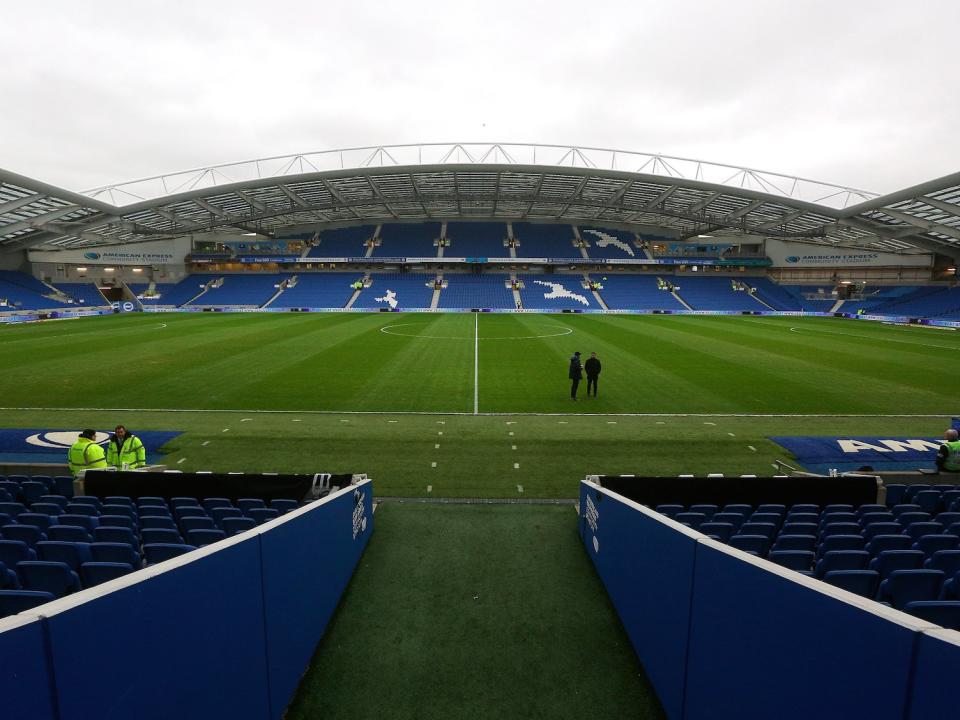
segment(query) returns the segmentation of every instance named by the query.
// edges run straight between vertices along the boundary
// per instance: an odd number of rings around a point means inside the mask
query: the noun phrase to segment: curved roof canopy
[[[332,224],[368,224],[394,221],[488,219],[606,225],[647,231],[656,227],[680,238],[715,232],[797,239],[828,246],[912,253],[933,251],[960,258],[960,173],[887,195],[746,168],[668,156],[569,146],[457,143],[356,148],[271,158],[198,169],[74,193],[0,169],[0,251],[40,246],[48,250],[134,242],[214,231],[232,230],[273,235]]]

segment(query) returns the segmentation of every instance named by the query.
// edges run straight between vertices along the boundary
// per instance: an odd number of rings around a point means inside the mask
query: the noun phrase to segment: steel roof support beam
[[[956,205],[933,198],[924,196],[915,199],[915,202],[925,204],[953,217],[960,217],[960,205]],[[881,212],[887,212],[887,211],[881,208]]]
[[[367,174],[366,180],[372,192],[377,199],[383,206],[386,211],[395,219],[399,219],[398,215],[391,207],[380,191],[374,183],[371,177]]]
[[[736,220],[752,212],[766,203],[762,200],[757,200],[738,210],[724,217],[728,221]]]
[[[894,219],[911,225],[928,232],[933,232],[956,239],[960,239],[960,229],[949,226],[933,221],[923,219],[900,211],[885,208],[877,211],[889,216]]]
[[[277,186],[283,194],[287,196],[292,202],[302,208],[308,209],[311,208],[310,203],[286,185],[281,184]],[[313,214],[324,221],[329,221],[331,217],[317,210],[310,210]]]
[[[0,225],[0,235],[4,235],[26,229],[39,229],[53,221],[63,216],[84,209],[76,205],[69,205],[37,216],[13,223],[5,225]]]
[[[724,192],[715,192],[702,200],[687,207],[687,211],[691,213],[698,213],[703,210],[716,200],[723,196]]]
[[[343,207],[348,210],[358,219],[362,219],[360,215],[354,210],[331,184],[326,178],[321,177],[320,182],[336,201]]]
[[[19,198],[10,200],[0,205],[0,215],[16,211],[16,210],[29,204],[43,200],[47,198],[47,196],[40,194],[34,194]]]

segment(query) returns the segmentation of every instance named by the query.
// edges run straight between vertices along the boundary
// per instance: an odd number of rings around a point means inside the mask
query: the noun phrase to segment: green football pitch
[[[283,314],[204,313],[123,315],[0,328],[0,424],[6,427],[109,427],[121,421],[133,429],[176,429],[185,433],[164,448],[167,465],[182,470],[367,472],[383,496],[574,497],[577,480],[590,473],[701,474],[709,472],[769,474],[776,459],[790,457],[766,437],[781,434],[939,434],[956,407],[952,389],[960,340],[955,332],[834,319],[715,316],[476,314]],[[569,399],[568,359],[574,351],[597,352],[603,364],[598,398]]]

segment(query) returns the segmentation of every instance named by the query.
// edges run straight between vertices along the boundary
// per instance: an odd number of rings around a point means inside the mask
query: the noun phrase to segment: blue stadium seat
[[[76,514],[90,516],[98,516],[100,513],[99,508],[91,504],[83,503],[69,502],[65,509],[65,514]]]
[[[239,533],[252,529],[256,527],[256,521],[250,518],[244,517],[228,517],[223,519],[222,524],[222,529],[228,538]]]
[[[703,513],[683,512],[682,513],[678,513],[672,518],[677,522],[682,523],[694,529],[698,529],[700,525],[707,521],[706,517]],[[242,513],[248,517],[254,517],[249,513],[253,508],[249,508]],[[255,508],[259,509],[263,508]]]
[[[869,540],[880,535],[899,535],[904,532],[900,524],[896,522],[878,522],[865,527],[862,531],[863,536]],[[909,536],[903,536],[909,539]]]
[[[213,498],[205,498],[201,504],[212,515],[212,510],[215,508],[232,508],[233,506],[228,498],[215,497]]]
[[[943,507],[948,510],[950,510],[951,506],[959,500],[960,500],[960,489],[956,489],[954,490],[948,490],[942,493],[942,497]]]
[[[859,515],[859,520],[861,527],[866,528],[876,523],[895,523],[895,518],[891,512],[871,512]]]
[[[222,522],[224,518],[231,517],[243,517],[244,515],[239,509],[231,507],[218,507],[211,508],[210,512],[216,523],[222,527]]]
[[[166,516],[154,516],[150,515],[144,516],[142,515],[139,520],[139,524],[141,531],[152,529],[163,529],[176,530],[176,525],[172,517]]]
[[[69,566],[73,571],[78,572],[81,564],[91,560],[90,547],[85,543],[74,543],[58,541],[45,541],[37,543],[36,549],[40,560],[48,562],[60,562]]]
[[[889,511],[885,505],[875,504],[864,504],[856,507],[855,513],[862,518],[865,514],[880,513],[885,513]]]
[[[31,506],[30,511],[34,513],[41,513],[49,516],[56,517],[60,516],[65,511],[57,503],[37,502]]]
[[[822,512],[825,514],[837,512],[842,512],[853,513],[855,509],[853,505],[849,504],[829,504],[823,507]]]
[[[81,504],[91,505],[95,507],[99,510],[102,506],[102,502],[99,497],[88,495],[74,495],[70,502]]]
[[[278,510],[282,515],[298,508],[298,504],[296,500],[288,499],[275,499],[270,501],[270,506],[273,508]],[[960,521],[960,517],[958,517],[958,521]]]
[[[127,563],[105,562],[87,562],[82,565],[80,569],[80,577],[84,588],[89,588],[123,576],[134,571],[134,567]]]
[[[179,526],[182,532],[186,533],[191,530],[204,529],[216,529],[213,519],[204,515],[202,516],[189,516],[181,518],[179,522]]]
[[[186,517],[208,517],[207,512],[202,508],[198,506],[180,506],[174,509],[173,513],[176,519],[180,520]]]
[[[179,496],[181,497],[172,497],[169,504],[171,508],[186,506],[191,507],[200,507],[197,498]]]
[[[90,550],[93,562],[122,563],[128,564],[134,568],[140,568],[142,564],[140,556],[136,549],[125,543],[96,542],[90,545]]]
[[[52,525],[58,524],[56,518],[42,513],[34,512],[28,512],[20,515],[17,519],[17,524],[28,525],[38,528],[43,533]]]
[[[835,535],[861,535],[861,530],[859,524],[855,522],[835,522],[820,526],[820,536],[823,538]]]
[[[13,482],[6,480],[0,480],[0,488],[9,495],[10,499],[9,501],[14,501],[19,495],[19,483]]]
[[[13,502],[14,498],[7,490],[0,488],[0,502]]]
[[[909,603],[904,607],[904,611],[914,616],[948,629],[955,630],[960,630],[960,601],[943,601],[931,600],[929,601],[914,601]]]
[[[781,529],[780,534],[795,535],[810,535],[817,536],[819,533],[819,526],[815,523],[795,522],[787,521]]]
[[[776,539],[772,549],[776,551],[806,551],[813,552],[816,546],[817,538],[813,535],[803,535],[785,534],[781,533]]]
[[[786,517],[785,524],[807,523],[819,526],[820,514],[801,512],[790,512]]]
[[[143,545],[152,544],[181,544],[183,541],[178,530],[167,528],[146,528],[140,530],[140,538]]]
[[[931,569],[943,571],[947,577],[952,577],[960,571],[960,550],[956,549],[942,550],[934,552],[932,556],[928,556],[923,566],[924,569]]]
[[[820,515],[819,525],[824,526],[833,523],[845,523],[858,524],[858,517],[854,512],[838,511],[834,511],[830,512],[826,511]]]
[[[14,570],[7,567],[5,563],[0,562],[0,590],[13,590],[20,589],[19,579]]]
[[[122,504],[104,504],[101,509],[101,516],[125,516],[135,522],[138,517],[135,509],[130,506]]]
[[[133,530],[137,530],[137,523],[128,515],[101,515],[99,518],[99,527],[119,527]]]
[[[937,599],[945,577],[941,571],[915,569],[913,570],[894,570],[886,579],[881,582],[877,597],[878,600],[888,602],[896,609],[902,610],[911,602]]]
[[[22,590],[0,590],[0,618],[20,613],[34,608],[56,599],[53,595],[47,592],[42,592]]]
[[[689,512],[704,514],[708,520],[714,516],[719,510],[718,506],[713,504],[695,504],[697,505],[690,505]]]
[[[960,512],[945,511],[940,513],[934,517],[934,521],[941,523],[944,527],[948,527],[956,523],[960,523]]]
[[[746,520],[746,516],[739,513],[731,513],[721,512],[714,515],[711,521],[714,522],[730,523],[735,529],[739,529]]]
[[[20,497],[25,504],[32,504],[40,501],[41,496],[47,493],[47,486],[43,483],[32,481],[27,481],[20,484]]]
[[[784,550],[771,550],[768,556],[768,560],[784,567],[801,572],[805,572],[810,571],[813,566],[815,555],[812,551]]]
[[[245,515],[250,509],[261,508],[265,508],[266,506],[263,500],[258,498],[237,498],[236,505]]]
[[[935,552],[940,551],[957,549],[960,544],[960,537],[954,535],[938,534],[923,535],[913,544],[913,549],[923,551],[926,557],[932,557]]]
[[[148,544],[143,547],[145,557],[148,565],[156,564],[182,555],[196,549],[195,547],[182,544],[164,544]]]
[[[834,570],[826,573],[823,578],[824,582],[830,584],[866,598],[874,599],[880,582],[880,576],[878,572],[870,570]]]
[[[786,506],[781,504],[761,504],[756,508],[756,513],[773,513],[778,515],[782,518],[787,514]]]
[[[104,499],[104,504],[119,505],[123,505],[128,507],[132,510],[135,510],[136,505],[131,497],[127,496],[106,496]]]
[[[50,593],[58,599],[81,589],[78,576],[67,564],[60,562],[26,561],[17,564],[17,571],[24,589]]]
[[[141,496],[136,499],[138,507],[152,506],[168,508],[166,500],[164,498],[155,496]]]
[[[58,476],[54,478],[54,486],[53,491],[62,496],[69,498],[73,496],[74,492],[74,479],[70,476]]]
[[[0,505],[0,512],[14,518],[18,517],[21,514],[28,512],[27,508],[21,502],[2,502]]]
[[[844,550],[826,552],[817,563],[815,569],[815,577],[819,579],[823,578],[827,572],[839,570],[861,570],[866,569],[871,557],[866,551]]]
[[[902,513],[896,516],[897,520],[900,524],[905,529],[914,524],[924,522],[928,522],[932,521],[932,517],[929,513],[912,511],[910,512]]]
[[[815,504],[793,504],[789,510],[789,514],[798,513],[811,513],[817,515],[820,513],[820,506]]]
[[[942,499],[940,491],[931,489],[919,492],[912,499],[913,503],[918,505],[925,512],[933,514],[939,512],[942,508],[941,503]]]
[[[733,525],[729,523],[719,522],[705,522],[700,526],[699,531],[704,534],[715,537],[722,542],[727,542],[734,533],[735,529]]]
[[[905,492],[904,501],[906,503],[916,504],[916,498],[919,493],[930,490],[931,486],[929,484],[921,483],[909,484]]]
[[[831,535],[822,539],[818,547],[818,556],[821,557],[827,552],[837,550],[863,550],[865,545],[863,537],[859,535],[840,535]]]
[[[749,521],[741,526],[738,533],[744,535],[761,535],[766,537],[772,542],[773,538],[777,535],[777,526],[771,523],[757,523]]]
[[[124,543],[133,547],[138,547],[139,543],[135,532],[129,528],[108,526],[95,528],[93,532],[93,538],[95,542],[102,543]]]
[[[77,542],[91,542],[92,538],[90,533],[87,528],[75,525],[68,525],[62,524],[51,526],[47,532],[47,539],[54,541]]]
[[[187,543],[196,547],[202,547],[223,540],[226,536],[223,530],[215,529],[196,529],[187,531],[186,536]]]
[[[899,570],[912,569],[921,569],[925,558],[922,552],[913,550],[890,550],[881,552],[878,556],[872,559],[869,565],[869,569],[878,571],[882,579],[886,579],[891,572]]]
[[[943,534],[945,529],[940,523],[932,522],[916,522],[910,525],[905,529],[906,534],[912,538],[914,542],[918,541],[922,536],[926,535]]]
[[[40,502],[58,505],[61,509],[63,511],[68,503],[68,499],[61,495],[48,495],[50,494],[41,496]]]
[[[894,516],[898,518],[903,514],[916,512],[920,512],[921,508],[917,505],[908,503],[900,503],[892,506],[890,509]]]
[[[246,511],[246,515],[257,522],[259,525],[279,517],[280,514],[278,510],[271,508],[254,508]],[[701,528],[706,523],[702,523],[699,528]]]
[[[748,518],[748,523],[758,523],[771,524],[778,528],[780,527],[783,521],[782,516],[776,513],[766,513],[756,512]]]
[[[748,517],[753,511],[752,506],[747,504],[734,503],[728,504],[723,507],[722,512],[727,513],[734,512]]]
[[[770,538],[763,535],[738,534],[731,537],[729,541],[729,545],[746,552],[752,552],[762,557],[765,556],[770,545]]]
[[[5,540],[19,540],[34,548],[37,542],[47,539],[45,534],[37,527],[30,525],[23,525],[10,524],[0,527],[0,532]]]
[[[948,574],[945,576],[947,577],[941,589],[939,599],[944,600],[960,600],[960,572],[956,572],[952,577]]]
[[[891,484],[886,486],[886,503],[889,508],[903,502],[906,491],[906,485],[902,484]]]
[[[92,532],[93,529],[99,525],[99,521],[98,517],[87,515],[66,513],[58,517],[58,524],[82,527],[88,532]]]
[[[909,536],[900,534],[890,535],[880,534],[875,536],[867,543],[866,549],[874,558],[882,552],[890,550],[912,550],[913,542]]]
[[[172,513],[166,506],[152,505],[148,505],[146,506],[142,506],[138,508],[138,517],[165,517],[172,518]]]

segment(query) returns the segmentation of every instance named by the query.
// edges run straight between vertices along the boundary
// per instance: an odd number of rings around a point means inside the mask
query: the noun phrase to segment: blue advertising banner
[[[67,450],[77,440],[80,429],[68,430],[44,429],[9,429],[0,429],[0,460],[8,462],[55,462],[66,457]],[[182,431],[138,431],[134,428],[130,431],[141,439],[146,449],[148,463],[158,462],[161,457],[158,448],[180,435]],[[105,446],[109,439],[111,433],[99,429],[95,439],[98,444]]]
[[[869,466],[876,470],[908,466],[933,468],[935,457],[941,443],[937,438],[882,437],[873,436],[837,437],[816,436],[798,437],[776,436],[769,438],[793,454],[802,465],[815,471],[827,468],[846,470]]]

